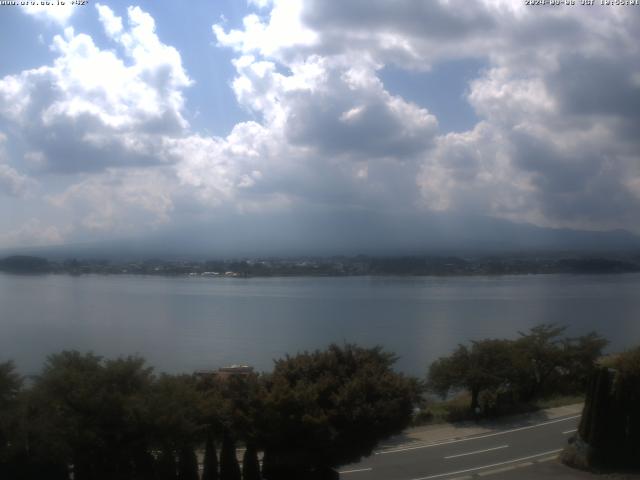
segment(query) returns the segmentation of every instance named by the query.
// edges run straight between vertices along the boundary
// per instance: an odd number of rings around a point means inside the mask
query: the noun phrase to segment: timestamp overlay
[[[40,9],[47,8],[55,9],[56,8],[65,8],[86,6],[90,4],[90,0],[0,0],[0,6],[35,7]]]
[[[522,0],[525,6],[540,6],[563,7],[582,7],[605,6],[640,6],[640,0]]]

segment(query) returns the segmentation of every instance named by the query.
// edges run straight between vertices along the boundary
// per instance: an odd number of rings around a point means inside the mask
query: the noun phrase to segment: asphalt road
[[[373,455],[359,463],[340,468],[341,480],[423,480],[440,479],[444,480],[499,470],[520,464],[544,459],[557,454],[566,444],[569,437],[576,430],[580,415],[573,415],[526,426],[496,431],[484,434],[430,444],[409,444],[378,451]]]

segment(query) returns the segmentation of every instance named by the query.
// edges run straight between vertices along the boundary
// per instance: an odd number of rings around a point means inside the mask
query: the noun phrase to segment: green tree
[[[249,453],[257,454],[257,449],[260,444],[264,421],[264,398],[266,394],[264,386],[264,379],[259,375],[253,373],[240,375],[232,375],[225,378],[212,377],[203,379],[200,385],[204,397],[207,422],[212,433],[216,431],[223,437],[223,448],[221,454],[221,469],[220,476],[231,475],[235,476],[237,461],[234,456],[226,455],[224,435],[227,435],[227,448],[231,438],[243,442],[247,447]]]
[[[212,433],[208,433],[206,437],[205,448],[203,471],[202,480],[218,480],[219,477],[218,472],[218,462],[216,449],[214,439]]]
[[[236,454],[236,449],[235,442],[229,433],[226,431],[223,437],[220,466],[220,480],[241,480],[241,473]]]
[[[367,349],[348,344],[343,346],[331,345],[327,350],[303,353],[276,361],[274,370],[268,382],[262,439],[268,464],[263,471],[265,478],[275,477],[275,471],[282,478],[312,478],[312,473],[359,460],[363,456],[369,455],[380,440],[399,432],[408,425],[412,417],[413,408],[419,397],[420,389],[416,381],[391,370],[396,357],[378,347]]]
[[[620,468],[634,470],[640,469],[640,347],[605,360],[604,365],[596,369],[591,376],[578,431],[578,437],[564,450],[563,461],[581,468],[616,469]]]
[[[186,445],[195,445],[201,442],[204,432],[202,402],[201,394],[198,390],[196,381],[191,375],[172,375],[162,374],[152,384],[145,399],[145,420],[151,446],[164,450],[172,450],[178,452]]]
[[[242,476],[243,480],[261,480],[259,462],[256,447],[252,444],[248,444],[244,453],[243,457],[243,461]]]
[[[570,393],[577,392],[585,392],[590,378],[597,367],[597,361],[602,357],[604,348],[608,345],[608,341],[595,332],[590,333],[576,338],[567,338],[562,341],[562,346],[564,354],[562,377],[559,387],[561,386]]]
[[[527,333],[519,332],[520,337],[516,342],[518,366],[518,384],[520,396],[525,402],[534,398],[544,391],[544,387],[549,383],[552,378],[566,362],[566,354],[562,346],[561,334],[566,330],[566,326],[559,326],[552,324],[543,324],[531,328]]]
[[[194,447],[184,445],[181,449],[180,448],[178,466],[178,480],[199,480],[198,469],[198,462]]]
[[[158,480],[178,480],[177,471],[177,464],[175,454],[175,452],[169,447],[162,449],[158,461]]]
[[[567,327],[550,324],[544,324],[532,328],[526,333],[520,332],[520,338],[515,341],[516,352],[515,365],[518,375],[515,381],[521,400],[526,401],[548,394],[561,393],[584,393],[590,376],[594,370],[596,362],[609,342],[594,332],[575,338],[561,337]]]
[[[23,379],[15,370],[15,365],[11,360],[6,362],[0,363],[0,412],[6,412],[12,405],[15,401],[22,387]]]
[[[430,390],[443,396],[447,395],[453,390],[468,390],[471,395],[470,409],[474,412],[479,405],[480,393],[488,391],[494,391],[501,387],[508,388],[514,376],[513,361],[514,354],[513,343],[507,340],[491,339],[490,340],[472,341],[470,347],[461,344],[449,357],[442,357],[434,362],[430,367],[428,375],[428,386]]]
[[[255,447],[260,444],[264,421],[264,399],[266,394],[264,378],[254,373],[246,375],[233,375],[227,378],[218,380],[217,385],[219,398],[217,415],[223,432],[233,432],[233,438]]]
[[[74,465],[74,477],[79,480],[86,479],[128,478],[144,468],[136,464],[147,447],[144,400],[152,381],[151,369],[145,366],[143,358],[133,357],[105,361],[94,355],[75,352],[63,352],[48,358],[41,375],[36,379],[30,399],[28,420],[30,431],[30,449],[44,458],[52,458]]]
[[[497,399],[507,397],[511,402],[518,401],[526,402],[545,394],[566,393],[583,393],[590,375],[594,370],[596,361],[601,355],[607,341],[594,332],[575,338],[560,337],[567,327],[544,324],[532,328],[515,340],[491,339],[471,342],[469,346],[461,345],[449,356],[439,358],[429,367],[428,386],[430,390],[443,396],[457,390],[467,390],[471,395],[470,407],[473,412],[480,405],[482,397]]]
[[[20,416],[20,412],[19,397],[21,393],[23,381],[15,370],[15,366],[11,360],[0,364],[0,478],[10,478],[9,474],[15,474],[14,469],[24,468],[21,463],[19,456],[20,450],[19,440]]]

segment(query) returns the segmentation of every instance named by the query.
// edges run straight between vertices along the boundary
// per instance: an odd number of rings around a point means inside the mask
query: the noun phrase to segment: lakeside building
[[[212,377],[220,379],[225,379],[234,376],[248,376],[254,372],[254,368],[250,366],[246,365],[237,365],[233,365],[219,368],[216,370],[205,370],[197,371],[193,374],[201,378],[208,378]]]

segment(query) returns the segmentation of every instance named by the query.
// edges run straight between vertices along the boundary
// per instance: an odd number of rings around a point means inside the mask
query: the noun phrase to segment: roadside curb
[[[500,473],[511,471],[518,469],[535,465],[541,463],[556,460],[560,454],[550,455],[550,456],[537,459],[530,461],[526,461],[522,463],[518,463],[510,466],[489,470],[469,475],[458,477],[454,477],[447,480],[470,480]]]
[[[434,425],[407,429],[401,434],[383,443],[375,454],[381,454],[390,450],[402,448],[410,449],[425,446],[447,443],[511,428],[520,428],[573,415],[581,415],[583,403],[565,406],[552,408],[526,414],[510,416],[477,424],[468,422]]]

